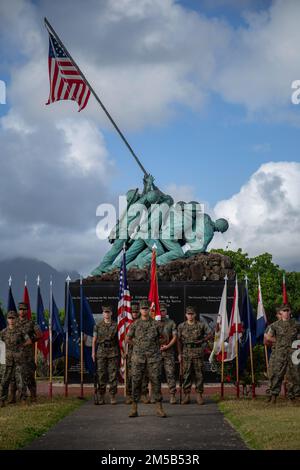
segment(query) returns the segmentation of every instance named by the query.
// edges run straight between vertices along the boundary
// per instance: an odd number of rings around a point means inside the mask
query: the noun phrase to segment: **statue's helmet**
[[[178,203],[177,201],[175,205],[178,206],[180,206],[183,211],[186,203],[185,201],[178,201]]]
[[[215,220],[215,231],[217,231],[223,233],[228,230],[229,226],[228,221],[226,219],[222,218]]]

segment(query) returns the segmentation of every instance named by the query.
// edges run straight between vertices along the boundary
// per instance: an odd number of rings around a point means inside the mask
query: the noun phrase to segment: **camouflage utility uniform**
[[[13,377],[15,377],[17,390],[19,391],[21,399],[26,399],[26,386],[23,379],[24,375],[23,373],[25,365],[24,356],[24,351],[26,347],[24,345],[25,341],[29,339],[29,335],[24,335],[16,326],[12,329],[6,328],[0,332],[0,338],[5,344],[6,351],[5,358],[6,362],[3,375],[1,382],[1,401],[6,401],[8,397],[8,393],[9,385]]]
[[[127,369],[126,391],[126,396],[132,398],[132,361],[133,349],[133,345],[128,344],[127,359],[126,369]],[[143,376],[142,385],[141,395],[146,397],[148,394],[148,384],[149,380],[148,377],[147,372],[146,370]]]
[[[146,320],[138,319],[133,323],[131,325],[128,334],[128,338],[133,340],[132,365],[132,390],[133,400],[136,404],[140,400],[142,389],[143,376],[147,371],[152,388],[152,397],[156,403],[162,401],[161,390],[161,364],[160,341],[162,330],[161,325],[156,321],[150,318]]]
[[[35,360],[34,346],[35,345],[31,344],[24,347],[23,356],[23,368],[22,370],[24,383],[29,390],[32,398],[36,398],[37,392],[37,388],[35,376],[36,367]],[[19,317],[16,322],[16,328],[26,336],[31,339],[32,343],[34,343],[37,341],[40,330],[37,324],[33,320],[23,319]],[[12,388],[13,390],[14,385],[13,383]]]
[[[162,360],[162,368],[165,373],[166,380],[170,391],[171,395],[175,395],[176,391],[175,365],[175,344],[166,350],[161,352]],[[168,318],[166,318],[161,322],[163,334],[167,345],[171,341],[173,336],[177,336],[177,327],[174,321]]]
[[[204,349],[203,344],[194,342],[197,341],[203,341],[205,337],[209,335],[209,331],[207,325],[196,320],[193,324],[190,324],[186,321],[179,325],[178,330],[178,338],[181,344],[182,350],[182,363],[183,387],[185,394],[189,394],[192,386],[192,374],[194,371],[195,381],[195,386],[196,392],[202,394],[203,390],[204,377],[203,370],[204,366],[203,359],[203,351]]]
[[[104,395],[106,391],[106,385],[108,382],[109,388],[109,392],[112,397],[117,394],[117,383],[118,361],[119,354],[117,330],[117,323],[115,322],[106,323],[102,319],[98,324],[94,326],[94,336],[96,339],[96,343],[98,346],[96,354],[97,358],[97,370],[99,389],[100,395]]]
[[[294,387],[299,381],[299,366],[293,364],[292,359],[292,354],[294,351],[292,348],[293,341],[297,339],[297,335],[299,328],[294,319],[291,319],[286,321],[280,320],[273,323],[269,328],[269,334],[277,339],[272,349],[271,360],[271,366],[269,371],[270,383],[270,389],[271,395],[278,396],[280,393],[282,382],[286,373],[288,378],[287,392],[288,398],[294,398],[295,394],[294,391]]]

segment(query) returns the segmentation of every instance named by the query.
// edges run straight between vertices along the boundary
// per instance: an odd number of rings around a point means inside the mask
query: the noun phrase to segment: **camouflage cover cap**
[[[138,303],[133,303],[132,302],[131,307],[132,312],[138,312],[140,307]]]
[[[289,304],[283,304],[279,306],[278,310],[281,311],[287,310],[291,310],[291,308]]]
[[[194,307],[193,306],[190,306],[186,307],[186,313],[191,313],[196,314],[196,311]]]
[[[103,305],[105,306],[102,306],[102,310],[103,312],[107,311],[108,312],[112,312],[112,310],[111,306],[107,305]]]
[[[147,300],[142,300],[140,303],[140,307],[141,309],[144,308],[150,308],[150,302]]]
[[[25,309],[23,310],[28,310],[28,304],[25,302],[19,302],[18,306],[19,310]]]
[[[165,303],[160,303],[160,310],[167,310],[167,304]]]
[[[7,315],[8,320],[9,318],[13,318],[16,319],[17,317],[17,313],[13,311],[9,311]]]

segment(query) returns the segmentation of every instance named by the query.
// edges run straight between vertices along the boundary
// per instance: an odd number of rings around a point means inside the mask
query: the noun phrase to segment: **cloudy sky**
[[[291,103],[291,83],[300,77],[299,39],[300,2],[296,0],[202,0],[73,0],[1,0],[0,5],[0,77],[7,85],[7,102],[0,105],[1,170],[0,175],[0,259],[19,255],[39,258],[59,269],[74,269],[86,274],[98,264],[109,244],[96,238],[96,208],[101,203],[113,203],[130,188],[141,187],[142,174],[118,136],[93,98],[82,112],[77,113],[77,103],[64,101],[45,106],[48,96],[48,36],[43,24],[44,15],[50,21],[125,134],[147,170],[155,176],[157,185],[179,199],[196,199],[206,204],[206,211],[214,217],[227,217],[231,229],[214,239],[213,246],[241,248],[253,255],[269,251],[280,265],[289,269],[300,268],[300,160],[299,153],[300,131],[300,107]]]

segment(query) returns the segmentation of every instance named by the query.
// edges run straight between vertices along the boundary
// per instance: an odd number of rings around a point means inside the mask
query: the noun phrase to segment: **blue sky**
[[[299,146],[300,107],[291,103],[291,82],[300,78],[300,62],[297,51],[297,41],[300,37],[298,22],[300,7],[298,1],[172,0],[123,0],[119,2],[89,0],[89,8],[84,10],[80,0],[48,1],[13,0],[0,5],[0,78],[7,82],[7,105],[0,105],[0,133],[3,163],[0,179],[0,259],[9,255],[35,256],[59,268],[76,269],[85,273],[93,268],[107,248],[107,242],[97,240],[95,233],[97,205],[102,202],[115,202],[118,195],[133,187],[141,187],[142,174],[127,149],[92,98],[84,111],[77,113],[77,104],[64,102],[45,107],[48,95],[47,49],[48,42],[42,19],[47,16],[118,123],[147,170],[155,176],[157,185],[177,198],[196,199],[204,203],[212,218],[226,217],[231,225],[229,231],[215,240],[212,246],[225,246],[229,240],[236,249],[240,246],[253,255],[269,250],[281,265],[290,269],[300,266],[298,231],[300,227],[299,208],[300,167]],[[64,13],[72,11],[66,23]],[[9,192],[10,186],[16,189],[13,195]]]

